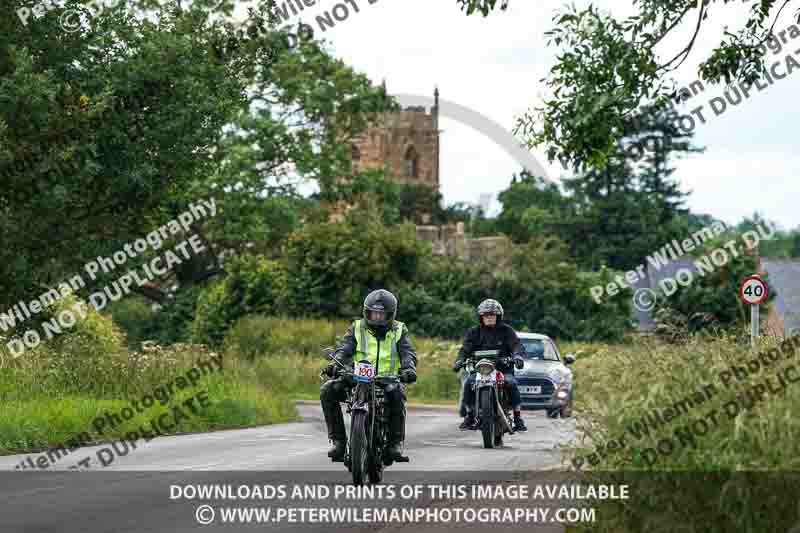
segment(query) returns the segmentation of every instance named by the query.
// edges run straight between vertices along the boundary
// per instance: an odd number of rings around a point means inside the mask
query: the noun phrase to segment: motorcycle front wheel
[[[495,447],[503,447],[503,436],[504,430],[501,424],[496,424],[494,442]]]
[[[359,486],[364,484],[364,479],[367,472],[368,459],[367,424],[367,413],[364,411],[357,411],[352,413],[351,428],[351,469],[353,480],[353,484]]]
[[[478,405],[481,422],[481,431],[483,439],[484,448],[495,448],[495,421],[493,405],[494,399],[493,390],[487,387],[480,390]]]
[[[386,433],[385,428],[381,422],[376,421],[375,434],[372,446],[372,454],[368,466],[368,476],[371,484],[376,484],[381,482],[383,478],[383,473],[385,461],[385,453]]]

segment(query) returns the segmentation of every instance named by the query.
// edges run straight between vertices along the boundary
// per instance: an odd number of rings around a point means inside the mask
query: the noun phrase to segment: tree
[[[174,0],[161,5],[145,0],[103,10],[76,32],[65,32],[57,23],[66,9],[87,10],[81,3],[70,0],[24,25],[16,15],[0,20],[0,155],[0,214],[5,218],[0,233],[0,310],[81,271],[87,261],[100,255],[107,256],[179,214],[198,199],[215,198],[220,215],[191,227],[207,243],[209,252],[186,263],[143,291],[147,297],[166,304],[165,285],[197,283],[223,271],[218,259],[220,251],[275,253],[304,216],[309,204],[295,191],[299,182],[331,180],[349,169],[343,143],[366,126],[372,114],[391,105],[384,91],[309,40],[290,47],[270,16],[273,1],[265,1],[249,11],[245,29],[235,29],[227,20],[235,4],[199,1],[188,7]],[[121,275],[115,272],[95,280],[98,286]],[[136,268],[145,257],[136,257],[125,267]]]
[[[150,12],[155,18],[141,16],[141,5],[134,3],[104,10],[75,32],[65,32],[57,22],[67,8],[87,12],[81,3],[70,0],[41,17],[31,17],[26,26],[14,12],[0,23],[0,173],[4,185],[0,193],[0,208],[4,217],[0,265],[0,290],[3,307],[81,270],[87,259],[113,252],[153,227],[174,191],[184,188],[212,169],[214,150],[224,127],[246,103],[244,67],[259,68],[271,63],[273,39],[263,36],[240,38],[241,46],[219,55],[218,45],[235,37],[218,22],[211,23],[202,2],[187,9],[172,1]],[[35,2],[14,2],[13,8],[34,6]],[[223,1],[223,12],[232,5]]]
[[[552,217],[546,225],[570,245],[573,254],[583,266],[595,271],[605,265],[614,269],[627,270],[641,264],[642,258],[672,239],[684,237],[688,210],[683,206],[687,193],[681,191],[679,183],[672,177],[674,170],[670,163],[673,158],[699,149],[690,144],[691,136],[683,133],[670,122],[666,113],[648,108],[635,118],[626,120],[621,137],[606,166],[592,168],[576,177],[565,180],[565,188],[571,194],[569,203],[565,203],[558,216]]]
[[[424,244],[417,239],[413,224],[386,226],[382,223],[380,209],[366,204],[348,212],[343,223],[331,224],[326,221],[318,224],[305,224],[289,236],[283,254],[287,270],[291,274],[288,280],[289,308],[295,316],[345,316],[358,315],[364,294],[372,290],[397,286],[404,280],[415,279],[420,263],[427,255]]]
[[[531,146],[547,145],[550,160],[558,159],[571,164],[576,170],[607,165],[627,117],[643,106],[672,107],[685,91],[676,91],[676,83],[669,77],[690,55],[703,25],[711,12],[738,7],[739,2],[727,0],[720,2],[687,0],[663,1],[634,0],[638,13],[622,21],[600,13],[591,3],[587,8],[568,7],[554,19],[556,27],[547,33],[551,42],[562,49],[546,83],[552,90],[552,96],[546,99],[543,106],[529,112],[519,119],[516,132],[523,135]],[[763,74],[767,46],[781,38],[772,31],[789,1],[763,0],[753,4],[749,17],[734,34],[726,30],[722,40],[698,67],[699,78],[707,83],[734,82],[749,86]],[[675,56],[663,59],[657,55],[656,45],[669,42],[669,36],[678,32],[683,23],[690,24],[694,30],[690,38]],[[491,0],[457,0],[469,15],[480,13],[485,17],[497,8],[505,10],[510,2]],[[800,68],[800,63],[788,56],[786,69]],[[798,26],[791,26],[788,31],[792,39],[800,34]]]
[[[496,229],[507,235],[516,243],[521,243],[529,241],[533,235],[543,233],[548,226],[554,216],[565,208],[569,201],[563,194],[557,184],[546,182],[541,178],[535,176],[524,170],[519,176],[514,175],[508,188],[498,194],[498,199],[502,206],[501,213],[497,216]]]

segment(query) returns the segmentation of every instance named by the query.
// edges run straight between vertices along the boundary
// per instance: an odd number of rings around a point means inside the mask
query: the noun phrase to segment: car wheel
[[[560,409],[555,409],[553,410],[547,410],[547,417],[553,419],[558,418],[560,413]]]

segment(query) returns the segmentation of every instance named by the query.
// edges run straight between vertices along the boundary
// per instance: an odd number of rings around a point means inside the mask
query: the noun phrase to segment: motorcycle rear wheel
[[[351,429],[351,469],[353,480],[353,484],[357,486],[363,485],[369,459],[369,454],[366,431],[367,425],[367,413],[363,411],[357,411],[352,414]]]

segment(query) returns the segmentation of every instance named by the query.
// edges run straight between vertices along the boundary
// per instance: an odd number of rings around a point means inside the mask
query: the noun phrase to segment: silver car
[[[553,340],[546,335],[531,333],[517,333],[525,352],[523,356],[525,360],[524,369],[515,370],[522,402],[522,408],[528,410],[546,410],[549,417],[553,418],[562,417],[568,417],[572,415],[573,385],[573,371],[566,366],[575,362],[575,355],[570,353],[562,358]]]

